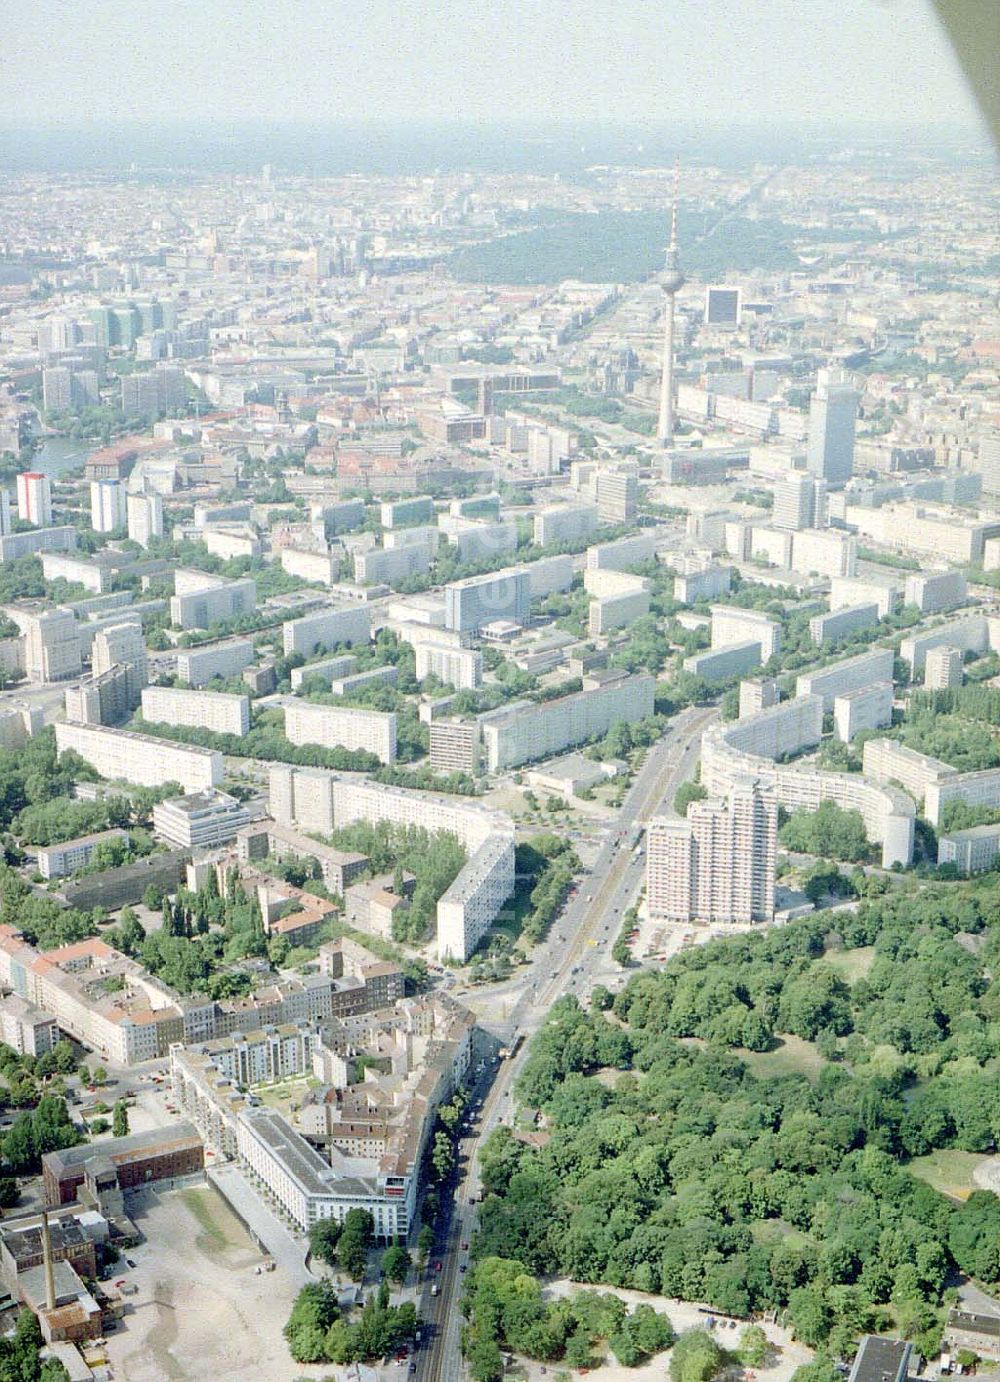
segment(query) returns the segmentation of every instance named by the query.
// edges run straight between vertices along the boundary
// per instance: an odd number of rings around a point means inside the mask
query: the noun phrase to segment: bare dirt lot
[[[162,1193],[144,1192],[135,1207],[135,1220],[147,1240],[126,1255],[137,1265],[131,1270],[122,1262],[122,1275],[138,1289],[118,1330],[108,1336],[108,1355],[117,1382],[203,1382],[282,1382],[329,1373],[330,1369],[313,1369],[293,1363],[281,1333],[296,1291],[280,1270],[255,1275],[263,1257],[221,1196],[212,1187],[196,1186]]]

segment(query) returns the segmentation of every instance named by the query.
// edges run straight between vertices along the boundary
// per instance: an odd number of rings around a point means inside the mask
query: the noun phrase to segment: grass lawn
[[[955,1200],[965,1200],[975,1187],[972,1177],[973,1170],[982,1162],[987,1159],[984,1155],[957,1150],[944,1149],[912,1160],[905,1167],[914,1175]]]
[[[254,1091],[264,1106],[286,1114],[292,1105],[299,1103],[309,1088],[309,1082],[305,1079],[299,1079],[265,1087],[259,1087]]]
[[[754,1075],[764,1078],[803,1073],[811,1082],[815,1080],[826,1063],[813,1044],[792,1035],[777,1038],[778,1044],[774,1050],[763,1053],[754,1052],[741,1048],[735,1048],[735,1053],[749,1068]]]
[[[221,1251],[231,1246],[232,1241],[225,1231],[222,1215],[218,1212],[219,1207],[212,1194],[200,1189],[185,1189],[180,1191],[180,1197],[201,1228],[206,1247],[213,1251]]]
[[[875,947],[861,947],[849,950],[832,950],[825,953],[823,958],[837,973],[845,981],[852,984],[858,980],[867,976],[875,956]]]

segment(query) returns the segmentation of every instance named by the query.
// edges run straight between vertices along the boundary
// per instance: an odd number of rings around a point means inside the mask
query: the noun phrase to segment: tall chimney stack
[[[41,1228],[46,1291],[46,1307],[48,1311],[53,1311],[56,1307],[56,1295],[49,1224],[47,1211],[43,1209]]]

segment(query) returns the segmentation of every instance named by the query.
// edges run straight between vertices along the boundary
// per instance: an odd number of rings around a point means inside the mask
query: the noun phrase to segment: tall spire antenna
[[[665,272],[661,284],[666,300],[665,304],[661,383],[657,438],[661,447],[668,448],[673,444],[675,418],[673,369],[674,359],[674,305],[676,295],[685,282],[684,276],[680,269],[677,239],[677,212],[679,181],[679,160],[675,160],[670,239],[666,254]]]

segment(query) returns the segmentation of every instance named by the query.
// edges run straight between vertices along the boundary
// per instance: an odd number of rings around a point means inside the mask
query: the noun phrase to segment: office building
[[[155,834],[175,847],[187,850],[212,849],[235,840],[238,833],[251,823],[252,815],[246,805],[224,792],[212,788],[156,803],[153,810],[153,829]]]
[[[109,533],[126,527],[126,493],[124,483],[117,480],[95,480],[90,483],[91,525],[95,532]]]
[[[959,648],[943,645],[931,649],[926,653],[924,675],[924,685],[927,690],[944,690],[963,685],[964,656]]]
[[[139,705],[142,689],[148,685],[148,657],[141,623],[123,618],[122,622],[103,627],[94,637],[91,654],[94,676],[108,672],[113,666],[124,667],[127,673],[127,701],[129,710],[133,710]]]
[[[147,549],[151,539],[163,537],[164,533],[162,497],[154,492],[146,494],[128,494],[126,502],[128,537]]]
[[[705,296],[704,319],[706,326],[721,327],[735,327],[739,325],[742,307],[742,289],[725,286],[710,286],[706,288]]]
[[[18,515],[21,520],[31,523],[37,528],[43,528],[52,523],[51,485],[47,475],[37,472],[25,472],[17,475],[16,488]]]
[[[283,625],[283,649],[285,656],[297,651],[309,657],[319,652],[331,650],[341,645],[367,644],[371,635],[371,617],[368,610],[359,606],[347,606],[340,608],[326,608]]]
[[[141,717],[149,723],[203,728],[212,732],[244,737],[250,730],[249,696],[219,692],[158,687],[147,687],[141,694]]]
[[[120,729],[66,722],[55,724],[56,745],[59,753],[74,750],[103,777],[148,786],[158,786],[175,781],[188,793],[217,786],[221,783],[224,771],[222,755],[216,750],[184,745]]]
[[[816,388],[810,402],[807,460],[807,468],[811,474],[831,485],[840,485],[846,482],[853,472],[855,433],[859,394],[841,370],[827,369],[818,371]]]
[[[594,490],[600,524],[619,525],[633,522],[638,511],[638,477],[637,468],[633,466],[619,466],[599,469],[594,478]]]
[[[653,819],[647,829],[646,871],[647,901],[650,916],[674,921],[737,924],[771,922],[774,916],[778,805],[774,788],[749,777],[735,780],[725,798],[709,798],[690,804],[686,820]]]
[[[396,714],[315,704],[288,698],[282,704],[285,714],[285,735],[292,744],[315,744],[324,747],[366,751],[377,756],[382,763],[391,764],[396,758]]]
[[[79,627],[72,611],[59,608],[36,614],[27,614],[21,617],[24,645],[25,672],[29,681],[46,682],[65,680],[78,677],[82,669],[82,648]]]
[[[475,635],[484,625],[500,619],[510,620],[522,625],[529,621],[531,596],[528,572],[522,568],[508,568],[503,571],[456,581],[445,586],[445,628]]]
[[[772,526],[779,529],[793,531],[823,527],[825,520],[826,491],[824,481],[809,473],[791,471],[777,480],[773,488],[774,501],[771,519]]]

